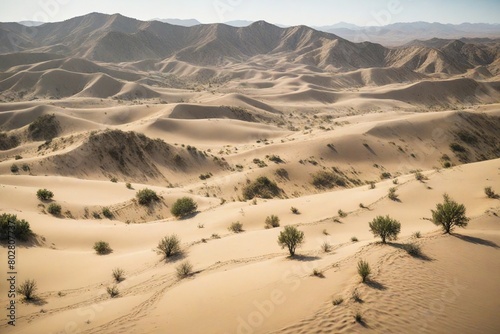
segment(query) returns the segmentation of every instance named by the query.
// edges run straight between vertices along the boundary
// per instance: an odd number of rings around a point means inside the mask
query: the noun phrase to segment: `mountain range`
[[[486,66],[489,72],[496,74],[500,70],[499,52],[500,42],[494,39],[435,40],[415,42],[396,48],[391,48],[372,42],[354,43],[337,35],[302,26],[283,28],[259,20],[246,27],[234,27],[223,24],[205,24],[186,27],[155,21],[141,21],[118,14],[112,15],[92,13],[61,22],[44,24],[40,26],[28,28],[18,23],[0,23],[0,53],[25,52],[84,58],[89,60],[112,63],[142,61],[149,59],[160,61],[168,59],[203,66],[213,66],[231,63],[247,62],[257,57],[262,64],[275,64],[277,57],[291,63],[301,64],[329,71],[342,72],[365,68],[382,67],[397,67],[423,73],[437,73],[454,74],[463,73],[478,66]],[[472,29],[486,28],[482,31],[495,30],[489,25],[464,25]],[[394,25],[403,31],[406,25]]]

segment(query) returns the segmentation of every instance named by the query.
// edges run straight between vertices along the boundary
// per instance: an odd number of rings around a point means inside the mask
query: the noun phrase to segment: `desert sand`
[[[486,197],[484,187],[500,192],[500,74],[498,45],[448,43],[439,49],[419,45],[383,50],[381,45],[356,44],[303,26],[283,29],[260,22],[241,30],[222,25],[202,25],[187,29],[156,22],[142,22],[114,15],[93,14],[76,20],[89,20],[88,31],[75,31],[74,41],[94,30],[93,44],[56,40],[65,36],[63,23],[43,25],[38,33],[48,40],[20,52],[0,54],[0,214],[13,214],[29,222],[34,235],[28,242],[17,241],[17,280],[36,279],[38,299],[29,303],[18,296],[16,327],[1,322],[1,333],[499,333],[500,302],[500,200]],[[469,225],[448,235],[430,221],[432,211],[445,193],[466,206]],[[370,231],[368,223],[378,215],[389,215],[402,223],[398,239],[384,246]],[[243,191],[247,184],[261,176],[269,177],[282,190],[273,198],[244,199]],[[291,224],[305,233],[305,241],[293,258],[276,243],[280,231]],[[181,239],[182,255],[167,259],[155,251],[160,239],[173,233]],[[199,205],[196,214],[178,220],[170,211],[176,199],[188,195]],[[39,201],[36,192],[48,188],[62,208],[60,215],[48,214],[49,201]],[[345,182],[320,188],[311,183],[315,174],[326,171]],[[157,203],[146,206],[138,204],[135,192],[148,188],[160,195]],[[153,45],[155,30],[179,35],[179,43]],[[362,283],[356,269],[360,258],[369,262],[373,272],[369,283]],[[175,268],[185,260],[193,265],[192,275],[179,280]],[[400,246],[411,241],[421,247],[423,256],[411,257]],[[102,239],[113,249],[108,255],[97,255],[92,246]],[[234,49],[233,39],[252,40],[253,50]],[[54,118],[37,135],[32,126],[43,116]],[[281,226],[267,230],[263,221],[272,214],[279,217]],[[117,284],[111,275],[114,268],[123,268],[126,278]],[[0,303],[6,315],[7,286],[0,284]],[[6,244],[2,241],[2,282],[6,281]],[[227,229],[233,221],[243,223],[243,231],[235,234]],[[105,288],[116,285],[120,294],[112,299]],[[388,199],[389,189],[395,187],[400,200]],[[103,207],[111,210],[111,219],[102,215]],[[327,253],[321,249],[324,242],[332,247]],[[355,321],[354,314],[361,313],[364,321]],[[356,291],[361,300],[351,298]]]

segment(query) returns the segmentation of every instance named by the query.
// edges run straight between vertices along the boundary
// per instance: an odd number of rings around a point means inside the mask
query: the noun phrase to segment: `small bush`
[[[197,203],[191,198],[187,197],[183,197],[179,199],[172,205],[171,212],[175,217],[184,217],[195,212],[197,209]]]
[[[56,203],[50,203],[47,209],[48,212],[53,215],[56,216],[56,215],[60,215],[61,211],[61,205],[60,205]]]
[[[325,171],[320,171],[315,174],[311,177],[313,178],[312,183],[317,189],[330,189],[334,187],[334,186],[338,186],[345,187],[347,183],[346,183],[345,179],[334,173]]]
[[[343,301],[343,298],[337,298],[333,300],[332,303],[335,306],[337,306],[343,303],[344,299]]]
[[[212,239],[220,239],[220,238],[219,234],[215,233],[214,232],[211,236]]]
[[[358,272],[358,273],[362,279],[362,282],[365,283],[368,277],[371,273],[371,270],[369,265],[368,262],[367,262],[363,260],[359,260],[357,268]]]
[[[383,181],[385,179],[390,179],[392,177],[391,173],[387,172],[383,172],[380,177]]]
[[[498,197],[498,196],[494,191],[492,188],[493,187],[485,187],[484,190],[485,193],[488,198],[494,199]]]
[[[359,241],[357,237],[353,236],[352,238],[351,236],[351,241],[354,242],[358,242]]]
[[[422,232],[418,231],[414,233],[413,236],[415,238],[420,238],[421,237],[421,233]]]
[[[108,207],[104,207],[102,210],[102,212],[103,216],[109,219],[112,219],[113,218],[113,214],[109,208]]]
[[[99,241],[95,243],[93,248],[96,252],[97,254],[102,255],[108,254],[112,252],[112,250],[108,243],[103,241]]]
[[[420,171],[416,171],[415,174],[415,179],[419,181],[427,180],[426,179],[426,178]]]
[[[17,173],[19,172],[19,168],[17,164],[12,164],[10,168],[10,171],[13,173]]]
[[[110,180],[111,182],[116,183],[118,182],[118,179],[116,177],[112,177]]]
[[[238,233],[243,232],[243,224],[238,221],[239,222],[233,222],[228,228],[228,230],[234,232],[234,233]]]
[[[287,170],[283,168],[280,168],[276,170],[275,173],[277,176],[283,179],[289,179],[289,174]]]
[[[162,239],[159,242],[157,248],[158,253],[159,253],[165,256],[165,258],[170,258],[168,257],[174,256],[180,253],[181,252],[180,243],[180,239],[175,234],[171,234],[173,235],[166,236]]]
[[[126,186],[127,189],[132,189],[132,187],[131,183],[128,183],[127,181]]]
[[[410,255],[414,257],[418,257],[421,256],[421,250],[420,246],[414,243],[406,243],[408,244],[403,244],[402,248]]]
[[[291,207],[290,209],[292,213],[297,215],[301,213],[300,212],[296,207]]]
[[[263,176],[258,178],[254,181],[247,185],[243,190],[243,196],[246,200],[250,200],[256,197],[264,198],[267,199],[279,196],[282,192],[275,182]]]
[[[268,216],[265,220],[265,227],[266,229],[278,227],[280,226],[280,218],[275,215],[270,215],[272,216]]]
[[[126,278],[124,277],[125,273],[124,270],[121,268],[116,268],[112,270],[112,275],[115,281],[118,283],[124,280]]]
[[[359,203],[359,207],[363,209],[364,209],[368,208],[362,203]]]
[[[370,230],[375,236],[380,236],[383,243],[386,243],[386,240],[396,240],[397,236],[400,232],[401,224],[397,220],[393,219],[388,216],[382,217],[384,216],[378,216],[372,220],[369,224]]]
[[[447,161],[446,160],[443,164],[443,165],[444,168],[448,168],[452,167],[452,166],[451,162]]]
[[[187,261],[186,261],[177,266],[176,269],[177,277],[178,279],[182,279],[186,278],[192,274],[192,271],[193,267],[191,263]]]
[[[319,277],[322,278],[324,277],[323,271],[320,270],[315,268],[314,270],[313,268],[313,276]]]
[[[355,302],[360,303],[363,301],[357,289],[356,288],[353,292],[351,297]]]
[[[369,181],[369,189],[375,189],[376,187],[376,186],[375,182],[371,181],[370,183]]]
[[[338,215],[342,218],[343,218],[347,217],[347,213],[340,209],[338,211]]]
[[[436,210],[431,210],[432,216],[432,220],[435,225],[441,225],[444,232],[449,234],[455,227],[461,227],[463,228],[467,226],[470,219],[466,216],[466,209],[463,204],[459,204],[453,200],[446,194],[443,194],[444,202],[436,205]]]
[[[293,226],[286,226],[282,232],[281,230],[278,240],[278,244],[283,248],[287,247],[291,256],[295,255],[296,248],[300,246],[304,241],[304,233]]]
[[[329,235],[328,231],[325,229],[323,229],[322,233],[325,235]]]
[[[14,226],[13,230],[13,234],[16,239],[20,241],[26,241],[35,234],[31,230],[29,223],[23,219],[19,220],[16,215],[9,214],[5,214],[0,215],[0,240],[6,240],[9,238],[9,234],[12,230],[12,226]]]
[[[399,180],[397,179],[393,179],[392,183],[395,185],[397,185],[399,182]]]
[[[156,201],[159,201],[159,198],[155,191],[154,191],[150,189],[146,188],[136,192],[136,197],[140,205],[144,205],[146,206]]]
[[[361,313],[360,312],[356,312],[356,314],[354,316],[355,321],[358,323],[364,323],[364,321]]]
[[[15,160],[19,160],[23,158],[21,155],[15,155]]]
[[[117,286],[115,285],[106,288],[107,292],[111,298],[115,298],[115,297],[119,296],[119,290]]]
[[[281,159],[282,158],[276,155],[272,155],[268,157],[269,160],[277,164],[283,163],[285,162]]]
[[[400,195],[396,194],[396,188],[392,187],[389,190],[388,196],[389,198],[390,199],[394,201],[398,201],[399,200],[398,196]]]
[[[42,201],[47,201],[53,198],[54,195],[53,192],[46,189],[39,189],[36,194],[38,199]]]
[[[28,128],[28,135],[30,139],[37,140],[50,140],[56,137],[59,133],[61,129],[59,122],[56,118],[54,114],[49,115],[41,115],[30,124]]]
[[[321,248],[323,251],[323,252],[327,253],[331,251],[332,247],[331,246],[328,242],[324,242],[321,246]]]
[[[461,145],[457,143],[451,143],[450,145],[450,149],[454,152],[457,153],[465,153],[467,152],[466,148]]]
[[[23,163],[21,167],[23,171],[27,172],[30,171],[30,168],[28,164],[24,163]]]
[[[25,297],[23,298],[27,301],[31,301],[35,299],[35,294],[37,289],[37,285],[35,280],[33,279],[28,279],[21,283],[17,289],[17,292],[21,295]]]

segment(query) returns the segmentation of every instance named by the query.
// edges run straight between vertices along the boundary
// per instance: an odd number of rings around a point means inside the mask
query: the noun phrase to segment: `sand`
[[[193,27],[193,31],[203,36],[177,56],[150,59],[140,44],[156,40],[151,31],[166,31],[166,26],[98,14],[87,26],[99,37],[95,45],[65,45],[77,54],[64,56],[35,51],[3,56],[0,77],[0,159],[0,214],[7,213],[28,221],[35,235],[29,242],[17,242],[17,282],[35,278],[38,288],[36,302],[17,301],[16,327],[0,323],[1,333],[499,333],[500,200],[485,196],[484,187],[500,192],[500,99],[498,62],[468,66],[419,45],[391,51],[380,67],[376,45],[361,57],[356,45],[300,26],[283,31],[262,21],[238,32],[221,25]],[[428,219],[445,192],[466,206],[469,226],[446,235]],[[399,238],[384,246],[370,231],[368,224],[377,215],[389,215],[402,223]],[[261,175],[272,179],[281,190],[279,197],[244,200],[243,188]],[[289,224],[304,232],[306,240],[293,259],[277,242],[278,234]],[[167,260],[155,251],[160,239],[173,233],[181,239],[183,255]],[[217,50],[241,38],[259,41],[253,50],[228,48],[223,69],[210,63]],[[183,220],[169,212],[174,202],[185,195],[197,202],[199,211]],[[142,60],[115,59],[105,41],[136,41],[130,52]],[[37,138],[32,126],[40,116],[53,114],[57,123],[53,136]],[[36,191],[49,188],[63,211],[57,217],[47,213],[49,203],[37,200]],[[314,187],[313,175],[327,171],[344,180],[344,186]],[[149,187],[161,197],[155,205],[138,205],[136,192]],[[373,267],[370,283],[362,284],[355,268],[362,258]],[[175,268],[185,260],[193,265],[193,275],[179,280]],[[423,257],[411,257],[400,247],[411,241],[421,246]],[[112,253],[98,256],[92,247],[99,239],[110,243]],[[280,227],[265,229],[264,220],[272,214],[280,217]],[[116,267],[125,270],[125,280],[116,283],[111,274]],[[6,244],[2,242],[2,281],[6,281]],[[8,304],[6,284],[0,285],[0,305]],[[241,234],[227,230],[233,221],[244,224]],[[155,52],[164,53],[178,46],[164,42]],[[112,299],[105,289],[116,284],[120,294]],[[400,201],[389,200],[389,189],[395,187]],[[170,32],[186,38],[187,27]],[[103,216],[104,207],[113,212],[112,220]],[[359,68],[352,67],[352,57],[359,57]],[[287,58],[289,50],[297,50],[296,59]],[[358,292],[363,302],[352,300],[353,291]],[[425,176],[420,182],[414,175],[418,170]],[[321,249],[325,242],[332,247],[328,253]],[[359,312],[364,320],[358,323],[353,316]],[[238,59],[240,51],[252,57]],[[322,272],[323,277],[313,276],[313,270]],[[12,173],[14,163],[21,169]],[[340,218],[339,209],[348,214]]]

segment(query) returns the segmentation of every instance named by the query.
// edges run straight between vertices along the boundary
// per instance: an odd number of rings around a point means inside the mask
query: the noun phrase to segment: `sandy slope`
[[[37,279],[39,300],[34,303],[18,303],[16,328],[0,323],[1,333],[395,333],[499,333],[496,315],[500,312],[499,291],[500,200],[486,198],[483,188],[490,186],[500,193],[500,90],[496,54],[479,47],[450,42],[437,51],[418,46],[388,51],[374,44],[356,45],[301,26],[283,30],[260,22],[240,31],[219,24],[171,31],[157,22],[142,22],[115,15],[90,15],[70,42],[63,28],[49,25],[39,32],[46,44],[39,51],[70,52],[67,56],[30,52],[0,56],[0,213],[10,213],[28,221],[36,235],[29,243],[18,243],[18,280]],[[468,228],[446,237],[427,218],[445,192],[466,206],[471,220]],[[381,246],[369,231],[368,222],[376,216],[388,214],[402,222],[399,241]],[[276,242],[279,232],[287,225],[295,225],[307,235],[297,258],[289,258]],[[243,188],[261,175],[270,178],[282,191],[275,199],[243,200]],[[161,237],[174,233],[181,238],[184,255],[167,262],[154,251]],[[182,195],[194,198],[199,211],[188,219],[176,220],[169,210]],[[47,213],[49,202],[40,202],[34,194],[43,187],[52,190],[63,211],[57,218]],[[360,258],[368,259],[374,271],[371,285],[360,284],[355,265]],[[156,190],[161,200],[148,207],[138,205],[135,192],[145,188]],[[112,269],[124,268],[127,279],[117,284],[121,295],[110,299],[105,289],[113,284]],[[344,185],[314,186],[312,177],[326,172],[344,181]],[[410,241],[420,244],[426,257],[413,259],[401,249],[401,243]],[[186,259],[193,264],[194,275],[178,281],[175,268]],[[92,246],[100,239],[109,242],[114,252],[99,257]],[[273,213],[281,219],[280,228],[264,229],[264,220]],[[241,51],[232,44],[249,38],[257,43]],[[236,220],[242,223],[245,232],[234,234],[227,227]],[[8,303],[5,284],[0,284],[0,305]],[[391,201],[386,194],[394,186],[401,201]],[[360,292],[362,304],[351,300],[354,289]],[[353,314],[362,313],[365,324],[354,322]],[[427,179],[417,182],[414,173],[420,169]],[[103,219],[103,208],[111,210],[114,219]],[[320,247],[327,241],[333,250],[325,254]],[[323,271],[324,278],[311,276],[314,268]],[[112,57],[120,49],[126,63]],[[45,122],[38,133],[36,125],[43,115]],[[230,58],[221,58],[217,50],[226,50]],[[51,45],[49,39],[64,40],[63,44]],[[343,298],[341,305],[333,306],[333,299]],[[224,59],[223,69],[212,64]],[[85,39],[92,30],[96,41]],[[297,207],[301,214],[293,214],[290,207]],[[411,236],[420,230],[422,239]],[[338,210],[349,214],[339,218]],[[12,173],[13,164],[21,169]],[[5,269],[0,277],[5,282]]]

